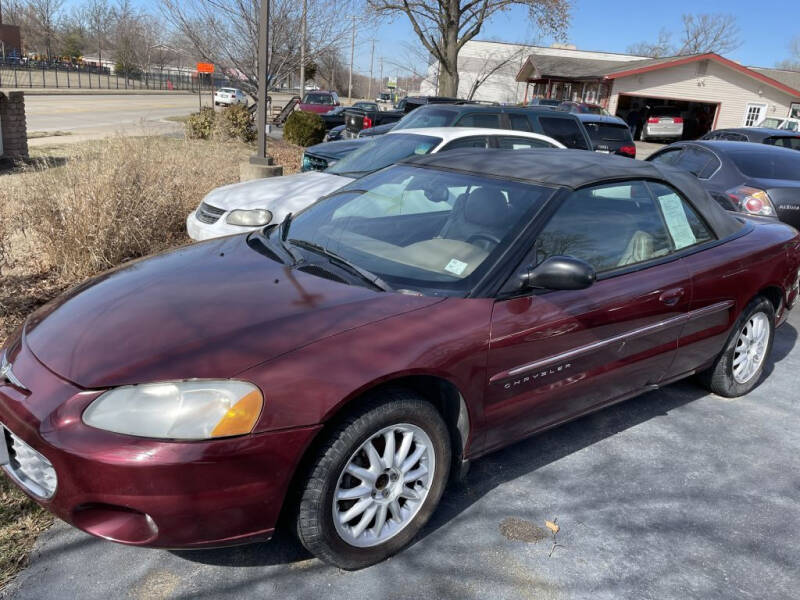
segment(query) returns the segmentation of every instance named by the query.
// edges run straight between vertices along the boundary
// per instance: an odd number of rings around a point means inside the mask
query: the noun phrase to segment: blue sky
[[[643,40],[656,40],[661,28],[673,31],[673,42],[677,43],[680,37],[681,17],[683,13],[730,13],[737,17],[741,33],[742,46],[727,56],[743,64],[769,67],[781,60],[789,58],[789,42],[795,36],[800,36],[800,5],[789,0],[765,0],[758,2],[751,0],[675,0],[656,2],[646,0],[628,1],[573,0],[571,25],[568,34],[568,42],[576,45],[578,49],[617,52],[625,52],[628,45]],[[377,57],[383,55],[385,59],[384,75],[388,72],[387,62],[403,63],[409,54],[402,47],[403,42],[417,42],[416,37],[406,19],[398,17],[390,24],[386,24],[368,33],[359,34],[357,42],[356,64],[363,73],[369,71],[370,53],[370,37],[377,38],[375,75],[378,76]],[[486,26],[478,38],[514,42],[530,42],[535,40],[536,32],[529,22],[525,9],[515,9],[506,14],[498,16]],[[541,45],[549,45],[554,40],[545,38],[538,40]]]

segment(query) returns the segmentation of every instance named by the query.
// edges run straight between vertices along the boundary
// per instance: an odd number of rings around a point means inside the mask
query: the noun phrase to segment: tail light
[[[742,185],[727,191],[727,195],[736,203],[740,211],[755,215],[770,216],[776,216],[776,211],[772,202],[766,191],[756,188]]]
[[[684,121],[682,117],[674,117],[673,120],[674,123],[678,124],[682,124]]]
[[[636,154],[636,149],[635,145],[627,145],[619,148],[619,153],[627,156],[631,158],[635,158]]]
[[[363,119],[363,128],[368,129],[366,128],[371,128],[373,125],[373,120],[368,116],[364,116]]]
[[[656,124],[660,122],[660,119],[657,117],[650,117],[647,122]]]

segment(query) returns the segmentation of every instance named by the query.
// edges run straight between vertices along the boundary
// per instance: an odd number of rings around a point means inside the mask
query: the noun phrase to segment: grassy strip
[[[239,163],[253,153],[253,147],[244,144],[188,141],[157,137],[119,138],[38,149],[34,165],[0,175],[0,347],[27,315],[71,285],[125,261],[171,247],[191,243],[185,232],[185,217],[212,188],[238,181]],[[37,536],[52,523],[53,518],[17,489],[4,474],[0,474],[0,590],[23,568]],[[270,151],[277,164],[283,165],[287,173],[298,171],[303,150],[281,141],[270,141]]]

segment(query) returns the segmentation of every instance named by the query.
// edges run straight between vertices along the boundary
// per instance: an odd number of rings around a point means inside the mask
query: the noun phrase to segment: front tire
[[[297,522],[297,533],[302,544],[313,554],[322,560],[347,570],[359,569],[379,562],[401,550],[417,535],[435,510],[445,486],[450,467],[451,453],[448,430],[440,414],[431,404],[415,394],[402,390],[390,390],[350,415],[331,433],[319,452],[302,491]]]
[[[704,383],[709,390],[718,395],[726,397],[736,397],[746,395],[759,383],[774,341],[775,325],[775,310],[769,299],[758,297],[749,303],[738,320],[722,353],[711,368],[701,375]]]

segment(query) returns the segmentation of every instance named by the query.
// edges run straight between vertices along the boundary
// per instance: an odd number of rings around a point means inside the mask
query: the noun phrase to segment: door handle
[[[685,294],[685,288],[675,288],[665,291],[659,296],[659,300],[664,304],[669,306],[673,306],[677,304]]]

